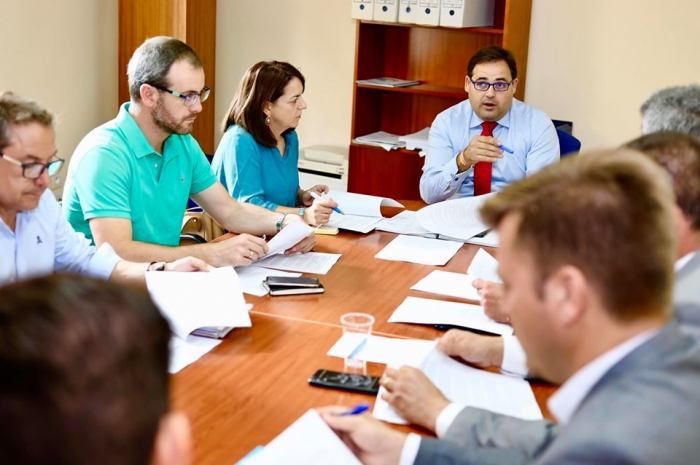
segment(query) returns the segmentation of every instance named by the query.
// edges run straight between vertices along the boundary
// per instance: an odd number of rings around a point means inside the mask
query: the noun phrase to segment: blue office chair
[[[572,135],[564,131],[557,128],[556,130],[559,142],[560,148],[560,157],[577,154],[580,150],[581,146],[581,142],[576,138]]]

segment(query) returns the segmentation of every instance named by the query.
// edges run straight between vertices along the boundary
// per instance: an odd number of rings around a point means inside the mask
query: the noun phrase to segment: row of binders
[[[461,28],[468,27],[492,27],[494,23],[494,12],[495,0],[352,0],[352,12],[351,17],[354,19],[390,22]]]

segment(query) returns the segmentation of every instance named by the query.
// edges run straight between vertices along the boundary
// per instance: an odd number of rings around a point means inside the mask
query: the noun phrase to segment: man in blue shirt
[[[420,185],[421,196],[429,205],[453,197],[466,197],[500,190],[507,185],[559,160],[559,147],[556,131],[550,119],[545,113],[513,98],[518,84],[516,62],[511,52],[495,45],[483,48],[473,55],[469,62],[465,82],[465,89],[469,95],[468,99],[440,113],[432,124],[429,136],[429,146]]]
[[[35,103],[7,92],[0,96],[0,285],[13,281],[50,274],[54,271],[65,271],[86,274],[101,278],[142,278],[145,271],[163,269],[185,271],[202,270],[208,268],[205,262],[189,257],[170,263],[133,263],[125,261],[115,254],[109,244],[104,244],[99,250],[94,247],[81,235],[77,234],[61,216],[60,208],[49,188],[50,176],[58,172],[64,162],[56,154],[52,114]]]

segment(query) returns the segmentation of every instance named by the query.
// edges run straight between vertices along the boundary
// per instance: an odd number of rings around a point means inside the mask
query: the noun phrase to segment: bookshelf
[[[419,80],[422,84],[409,87],[389,88],[354,83],[351,137],[353,138],[381,130],[400,135],[416,132],[430,125],[438,113],[469,97],[464,89],[464,80],[469,59],[478,49],[488,45],[498,44],[512,51],[517,59],[519,84],[515,97],[522,100],[524,96],[532,0],[495,0],[494,28],[465,28],[461,29],[369,21],[357,21],[354,81],[385,76],[408,80]],[[350,143],[349,155],[348,191],[389,197],[399,200],[420,200],[419,183],[424,160],[416,152],[402,149],[388,152],[381,148]]]

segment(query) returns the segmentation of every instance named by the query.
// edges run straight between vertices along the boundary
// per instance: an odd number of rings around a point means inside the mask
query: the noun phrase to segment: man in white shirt
[[[205,262],[190,257],[170,263],[135,263],[124,261],[106,244],[97,251],[82,235],[78,235],[62,217],[59,206],[49,189],[50,176],[57,173],[64,162],[57,156],[53,126],[53,115],[35,102],[20,97],[10,92],[6,92],[0,96],[0,284],[59,271],[66,271],[87,274],[105,279],[112,278],[123,279],[142,278],[146,269],[190,271],[205,270],[209,268]]]
[[[323,409],[324,418],[365,463],[437,464],[516,463],[598,463],[677,464],[692,462],[700,449],[692,432],[700,429],[700,412],[690,406],[700,403],[700,393],[695,387],[700,381],[700,342],[692,335],[683,333],[672,318],[673,265],[676,243],[672,229],[674,196],[666,175],[657,164],[628,148],[571,158],[510,186],[484,204],[481,215],[488,224],[498,227],[500,236],[499,271],[505,286],[502,305],[525,349],[529,369],[563,386],[549,401],[549,408],[561,426],[547,421],[526,421],[466,406],[450,404],[419,370],[409,367],[387,371],[381,382],[388,392],[383,397],[408,420],[438,433],[440,440],[408,435],[390,429],[368,416],[350,417],[338,415],[335,408]]]

